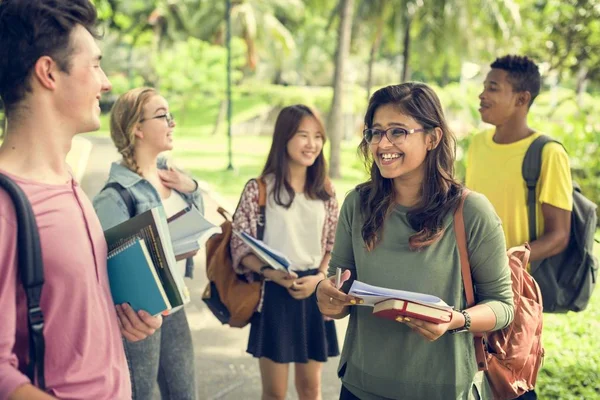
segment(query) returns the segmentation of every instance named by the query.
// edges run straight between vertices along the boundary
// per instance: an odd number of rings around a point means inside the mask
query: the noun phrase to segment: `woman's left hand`
[[[317,283],[324,279],[323,274],[319,273],[316,275],[311,275],[296,279],[288,289],[289,294],[295,299],[299,300],[304,299],[310,297],[314,293]]]
[[[419,334],[429,341],[434,341],[436,340],[447,332],[450,326],[450,322],[447,323],[437,324],[425,321],[410,317],[403,317],[399,316],[396,320],[397,321],[405,324],[409,327],[415,332]]]
[[[194,192],[197,188],[197,184],[192,178],[176,169],[170,168],[167,170],[158,170],[159,176],[163,184],[169,188],[174,189],[182,193],[190,193]]]

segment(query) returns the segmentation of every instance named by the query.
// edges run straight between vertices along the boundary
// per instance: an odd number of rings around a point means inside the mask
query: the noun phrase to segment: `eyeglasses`
[[[373,129],[369,128],[364,130],[363,133],[364,140],[369,144],[379,144],[385,135],[391,143],[395,144],[399,144],[403,143],[408,135],[414,133],[427,131],[429,129],[421,128],[417,128],[408,130],[403,128],[396,127],[392,127],[385,130]]]
[[[148,120],[155,119],[159,119],[164,118],[169,126],[173,124],[174,122],[174,118],[173,114],[169,112],[164,114],[155,116],[150,118],[142,119],[141,118],[140,123]]]

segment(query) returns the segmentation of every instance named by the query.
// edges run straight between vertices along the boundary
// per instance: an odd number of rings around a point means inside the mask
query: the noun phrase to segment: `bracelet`
[[[449,332],[454,334],[455,333],[469,332],[471,324],[471,320],[470,316],[467,311],[463,310],[460,310],[461,314],[463,314],[465,321],[465,323],[463,327],[457,328],[450,331]]]
[[[326,272],[320,271],[319,272],[318,270],[317,275],[320,274],[322,274],[323,275],[323,279],[327,279],[327,277],[325,273]]]
[[[316,284],[314,294],[315,292],[315,298],[318,304],[318,298],[317,294],[318,288],[321,283],[327,279],[325,278],[321,280]]]

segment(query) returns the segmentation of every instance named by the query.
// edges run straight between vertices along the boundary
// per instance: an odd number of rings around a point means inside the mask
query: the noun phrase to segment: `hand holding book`
[[[399,317],[395,320],[405,324],[415,332],[419,334],[429,341],[434,341],[443,335],[452,328],[452,324],[456,325],[455,321],[459,318],[454,318],[454,316],[462,316],[462,314],[456,311],[452,310],[450,312],[452,315],[449,322],[435,323],[415,318],[411,319],[410,317]]]
[[[438,297],[422,293],[390,289],[369,285],[359,281],[354,281],[349,294],[362,294],[364,305],[373,306],[373,314],[379,317],[393,320],[404,323],[414,331],[430,341],[436,340],[448,330],[452,324],[456,324],[455,316],[460,314]]]

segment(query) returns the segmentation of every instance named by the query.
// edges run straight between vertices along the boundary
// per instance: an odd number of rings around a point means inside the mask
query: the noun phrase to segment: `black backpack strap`
[[[539,178],[541,172],[543,147],[548,143],[553,142],[558,142],[550,137],[545,135],[541,135],[532,142],[525,155],[522,166],[522,176],[526,183],[528,192],[527,197],[528,221],[530,237],[530,242],[537,240],[536,205],[537,200],[536,195],[536,188]]]
[[[18,266],[21,280],[26,293],[28,314],[29,340],[29,362],[27,366],[27,374],[31,381],[43,390],[45,389],[44,366],[44,360],[45,344],[43,334],[44,320],[40,304],[41,293],[44,279],[42,255],[37,224],[31,205],[21,188],[8,177],[0,173],[0,186],[8,193],[14,204],[17,223],[17,252],[19,262]]]
[[[135,217],[135,204],[133,198],[127,189],[117,182],[108,182],[102,190],[109,188],[111,188],[118,192],[123,200],[127,208],[130,218]]]
[[[257,178],[256,180],[258,184],[259,190],[259,213],[257,223],[257,239],[262,241],[264,237],[264,231],[266,223],[266,201],[267,193],[266,184],[263,178]]]

